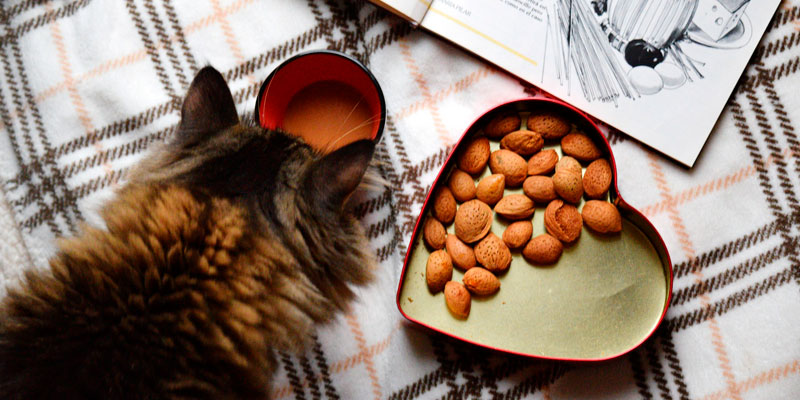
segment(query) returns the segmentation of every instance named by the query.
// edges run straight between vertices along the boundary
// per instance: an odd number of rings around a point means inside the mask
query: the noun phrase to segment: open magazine
[[[781,0],[777,0],[718,0],[371,0],[396,14],[460,46],[633,137],[687,166],[693,165],[741,74]]]

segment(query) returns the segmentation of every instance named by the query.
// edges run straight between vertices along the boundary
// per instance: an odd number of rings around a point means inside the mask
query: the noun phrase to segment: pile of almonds
[[[579,239],[583,224],[602,235],[621,232],[621,217],[615,205],[605,201],[612,179],[611,165],[593,141],[557,113],[547,111],[529,114],[525,129],[521,129],[522,119],[518,113],[502,114],[491,120],[483,129],[484,136],[475,136],[466,143],[457,158],[457,167],[451,171],[447,185],[437,189],[433,198],[432,218],[427,218],[423,227],[423,240],[432,251],[426,264],[426,283],[432,294],[443,290],[447,307],[455,317],[465,318],[469,315],[472,295],[489,296],[501,289],[497,275],[509,270],[512,258],[511,249],[520,249],[524,258],[534,265],[556,264],[562,253],[564,244],[573,244]],[[545,206],[544,222],[546,233],[533,237],[532,217],[537,206]],[[490,231],[495,212],[510,223],[500,237]],[[553,149],[543,150],[545,143],[560,141],[563,158]],[[466,271],[461,282],[452,281],[454,267]],[[500,141],[500,149],[492,153],[489,140]],[[505,194],[505,188],[520,188],[524,194]],[[492,174],[476,181],[475,177],[481,176],[488,165]],[[447,234],[446,227],[453,223],[455,235]],[[585,196],[586,200],[580,213],[576,207]]]

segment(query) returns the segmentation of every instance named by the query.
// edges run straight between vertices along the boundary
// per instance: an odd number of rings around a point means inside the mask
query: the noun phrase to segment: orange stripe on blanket
[[[214,15],[217,19],[226,41],[229,46],[234,57],[239,64],[243,64],[245,62],[245,58],[237,40],[229,23],[223,10],[220,6],[218,0],[212,0],[211,3],[214,10]],[[256,84],[258,83],[252,75],[248,74],[246,77],[251,84]]]
[[[213,14],[187,25],[182,31],[186,34],[191,33],[209,26],[213,23],[219,22],[223,18],[238,11],[248,5],[254,2],[254,0],[240,0],[224,8],[220,9],[219,13],[216,12]]]
[[[782,366],[776,367],[760,373],[737,384],[738,390],[743,393],[762,386],[779,381],[791,375],[800,374],[800,361],[796,360]],[[702,397],[701,400],[717,400],[726,398],[728,395],[728,390],[721,390]]]
[[[87,134],[91,135],[94,130],[93,124],[83,101],[76,87],[73,78],[73,72],[68,58],[63,36],[60,29],[60,23],[57,21],[50,25],[51,29],[51,33],[55,44],[58,61],[63,75],[65,84],[76,113]],[[106,177],[112,173],[112,168],[109,162],[107,161],[102,164]],[[102,145],[98,142],[94,144],[95,152],[100,153],[102,150]],[[45,7],[47,11],[51,11],[52,5],[48,2]],[[112,187],[116,187],[116,179],[112,183]]]
[[[344,372],[364,362],[369,359],[382,353],[389,345],[400,325],[398,324],[396,328],[383,340],[360,351],[356,354],[345,359],[331,364],[329,371],[331,375]],[[273,390],[271,399],[277,400],[286,397],[292,393],[292,388],[287,385]],[[304,380],[300,385],[304,388],[322,379],[322,375],[317,374],[313,378]]]
[[[84,81],[104,74],[108,72],[146,59],[148,53],[144,50],[140,50],[105,62],[86,73],[78,77],[73,79],[72,84],[76,85]],[[220,8],[218,12],[187,25],[182,30],[183,34],[190,34],[220,21],[229,15],[238,11],[248,5],[254,2],[254,0],[240,0],[231,5],[224,8]],[[52,96],[68,88],[69,84],[65,81],[49,88],[40,93],[34,98],[35,102],[39,103]],[[162,49],[168,43],[173,43],[178,41],[178,36],[172,36],[165,42],[160,41],[154,45],[156,49]],[[12,115],[12,118],[20,116],[18,115]]]
[[[50,25],[51,29],[51,33],[55,43],[56,50],[58,61],[64,77],[64,82],[69,93],[69,97],[72,102],[79,119],[84,127],[86,132],[90,132],[94,130],[93,125],[83,102],[74,84],[71,67],[68,58],[63,37],[60,31],[59,23],[57,22]],[[48,3],[48,12],[51,7]]]
[[[646,206],[641,208],[642,213],[648,217],[651,217],[665,211],[671,206],[679,206],[697,198],[718,191],[723,190],[752,176],[757,172],[753,165],[748,165],[733,173],[707,182],[680,192],[676,195],[652,205]],[[794,158],[798,155],[791,149],[786,149],[782,152],[780,157],[769,156],[764,163],[764,168],[768,168],[775,164],[776,160],[782,160]]]
[[[696,254],[694,246],[676,207],[663,171],[659,162],[659,157],[652,152],[648,151],[649,164],[655,181],[667,207],[667,211],[684,253],[688,258],[690,264],[694,261]],[[726,390],[729,396],[735,400],[741,399],[730,363],[730,359],[727,353],[717,319],[712,317],[709,321],[711,336],[712,347],[716,354],[727,386]],[[710,299],[702,287],[700,297],[701,307],[710,309]],[[700,271],[694,271],[695,282],[702,283],[703,275]]]
[[[381,389],[376,370],[371,356],[364,358],[364,363],[368,373],[376,400],[380,400],[381,396]],[[356,316],[352,315],[347,315],[346,318],[347,322],[351,329],[351,331],[354,335],[359,348],[361,352],[365,352],[367,348],[362,330]]]
[[[111,71],[140,61],[146,58],[147,54],[146,50],[140,50],[140,51],[107,61],[87,72],[74,79],[71,83],[76,84],[91,78],[97,77]],[[68,88],[69,85],[66,81],[48,88],[33,99],[37,103],[41,102],[47,98],[52,96],[59,92]],[[163,47],[163,42],[159,47]]]
[[[403,38],[397,41],[407,67],[422,93],[423,97],[429,104],[428,108],[430,109],[433,118],[434,126],[438,134],[440,141],[445,147],[451,144],[448,134],[440,117],[438,108],[434,102],[424,76],[419,70],[408,46],[406,38]]]
[[[432,106],[437,104],[450,95],[463,91],[470,87],[475,83],[488,76],[497,73],[497,69],[486,65],[469,74],[465,77],[446,88],[432,95],[431,98],[426,98],[415,103],[401,110],[393,116],[395,122],[408,116],[418,111]]]

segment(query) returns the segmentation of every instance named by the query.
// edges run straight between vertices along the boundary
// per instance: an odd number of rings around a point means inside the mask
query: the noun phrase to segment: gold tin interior
[[[599,235],[584,227],[576,243],[566,247],[558,262],[550,266],[534,266],[526,261],[519,250],[512,250],[512,262],[508,272],[500,276],[501,288],[496,294],[488,297],[473,296],[470,315],[465,321],[451,315],[445,304],[443,293],[431,294],[426,286],[425,271],[429,250],[423,243],[421,232],[416,232],[406,262],[406,267],[398,294],[398,306],[409,319],[460,339],[504,351],[537,357],[572,360],[601,360],[617,356],[633,349],[650,335],[663,317],[671,289],[670,261],[659,235],[645,219],[621,200],[616,192],[616,175],[607,199],[617,203],[623,219],[622,233],[614,235]],[[510,108],[523,112],[523,128],[525,124],[525,111],[554,107],[571,118],[577,129],[593,137],[601,148],[607,148],[595,128],[583,121],[571,110],[557,104],[524,100],[497,109],[477,121],[465,136],[482,135],[480,127],[494,115]],[[546,203],[537,207],[533,217],[533,237],[545,232],[543,217]],[[455,164],[454,156],[447,164],[432,190],[447,183],[449,174]],[[500,237],[508,222],[495,214],[492,231]],[[461,281],[464,272],[455,267],[452,280]],[[422,212],[425,218],[429,217],[432,204],[426,204]],[[506,189],[506,194],[522,193],[522,188]],[[545,145],[561,154],[558,143]],[[492,152],[499,148],[499,142],[491,141]],[[454,234],[452,223],[447,229],[448,234]],[[488,166],[481,177],[491,174]]]

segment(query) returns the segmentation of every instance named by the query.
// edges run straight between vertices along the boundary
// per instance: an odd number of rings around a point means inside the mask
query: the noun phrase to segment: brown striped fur
[[[102,210],[105,227],[85,226],[79,236],[61,240],[47,271],[29,271],[20,287],[12,289],[0,308],[0,399],[75,398],[266,398],[275,364],[274,351],[302,351],[314,327],[345,309],[353,294],[348,285],[368,283],[374,263],[361,228],[346,206],[348,198],[360,183],[375,147],[370,141],[358,141],[328,155],[319,155],[295,138],[239,123],[228,87],[218,72],[208,67],[198,73],[184,101],[181,122],[175,140],[149,155],[129,176],[129,181]]]

